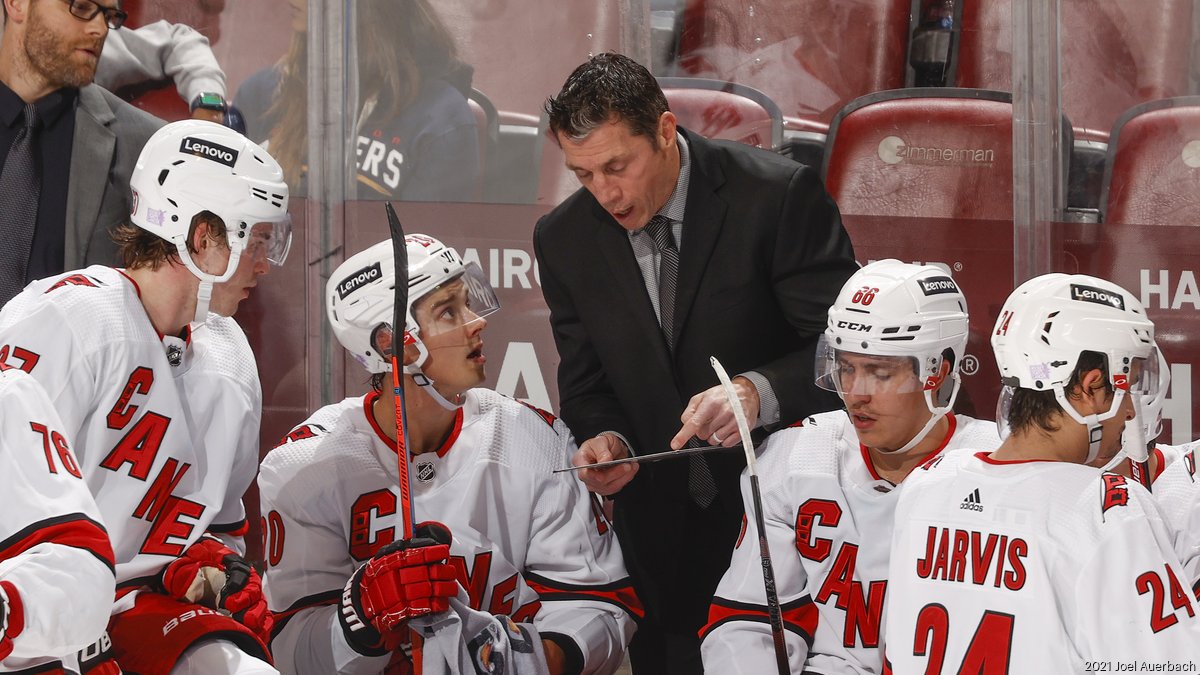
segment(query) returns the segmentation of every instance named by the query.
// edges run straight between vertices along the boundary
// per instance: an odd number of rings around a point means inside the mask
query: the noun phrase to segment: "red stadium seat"
[[[761,90],[777,102],[783,111],[786,130],[805,129],[805,122],[827,125],[839,108],[853,98],[877,90],[899,88],[905,85],[906,57],[912,0],[688,0],[684,9],[677,74],[731,81]]]
[[[1113,129],[1105,165],[1101,202],[1103,222],[1163,225],[1200,225],[1200,123],[1200,95],[1147,102],[1133,107],[1122,116]]]
[[[708,138],[731,140],[776,151],[782,143],[783,129],[782,114],[777,104],[759,90],[744,85],[702,78],[685,78],[664,77],[658,78],[671,110],[678,118],[679,124]]]
[[[1188,92],[1193,10],[1193,0],[1060,0],[1060,86],[1064,114],[1073,120],[1075,144],[1069,199],[1072,206],[1096,208],[1099,204],[1104,157],[1109,131],[1121,113],[1140,102],[1183,95]],[[960,35],[951,67],[951,85],[1012,91],[1012,0],[988,0],[955,3],[959,16]]]
[[[1011,94],[1002,92],[948,88],[917,88],[871,93],[848,104],[834,118],[821,172],[827,188],[844,213],[859,215],[1011,220],[1013,212],[1012,119]]]

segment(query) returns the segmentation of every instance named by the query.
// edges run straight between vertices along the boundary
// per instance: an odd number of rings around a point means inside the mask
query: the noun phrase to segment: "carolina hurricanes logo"
[[[1102,513],[1115,506],[1124,506],[1128,504],[1128,490],[1126,477],[1115,474],[1107,473],[1103,475],[1103,480],[1105,487],[1105,493],[1102,502]]]
[[[413,235],[406,235],[405,239],[406,243],[418,244],[427,248],[433,246],[436,240],[424,235],[415,234]]]
[[[1113,377],[1113,383],[1115,388],[1125,391],[1129,390],[1128,376],[1124,374],[1115,374]]]

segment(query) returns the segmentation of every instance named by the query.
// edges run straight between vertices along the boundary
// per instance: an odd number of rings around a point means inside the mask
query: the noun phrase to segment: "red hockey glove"
[[[5,581],[0,581],[0,662],[10,655],[13,650],[13,641],[22,631],[24,627],[23,605],[18,591],[12,583]]]
[[[454,569],[448,562],[451,533],[443,524],[427,521],[417,526],[414,538],[395,542],[383,548],[353,574],[345,587],[339,617],[347,641],[359,652],[368,655],[376,655],[388,652],[401,640],[399,633],[409,619],[447,610],[449,598],[456,596],[458,591]]]
[[[167,595],[183,601],[191,602],[222,611],[257,634],[265,642],[269,641],[273,618],[267,607],[262,591],[260,576],[245,559],[216,539],[203,537],[185,551],[183,556],[168,564],[162,574],[162,585]]]

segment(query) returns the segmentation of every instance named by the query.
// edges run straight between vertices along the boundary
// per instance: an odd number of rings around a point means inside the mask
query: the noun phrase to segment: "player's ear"
[[[1111,394],[1106,387],[1107,383],[1103,372],[1099,368],[1089,370],[1080,377],[1079,382],[1071,393],[1073,398],[1086,405],[1092,406],[1097,413],[1108,409],[1109,398]]]

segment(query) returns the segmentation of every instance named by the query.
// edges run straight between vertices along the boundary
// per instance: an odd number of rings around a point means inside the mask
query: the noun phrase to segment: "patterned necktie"
[[[39,120],[34,104],[26,104],[23,113],[23,125],[16,135],[10,147],[0,175],[0,229],[8,241],[8,246],[0,248],[0,306],[24,289],[29,258],[37,219],[40,179],[36,157],[35,137]]]
[[[654,239],[659,255],[658,295],[660,318],[660,326],[669,347],[674,348],[673,328],[673,318],[676,283],[679,267],[679,253],[674,240],[669,219],[661,215],[654,215],[646,226],[646,231]]]
[[[661,215],[654,215],[645,227],[654,240],[659,254],[658,294],[659,300],[660,326],[669,348],[674,349],[673,322],[677,278],[679,269],[679,252],[672,233],[669,219]],[[703,508],[709,507],[717,495],[717,489],[707,460],[702,456],[697,455],[689,458],[689,493],[695,503]],[[686,447],[697,447],[701,445],[694,437]]]

